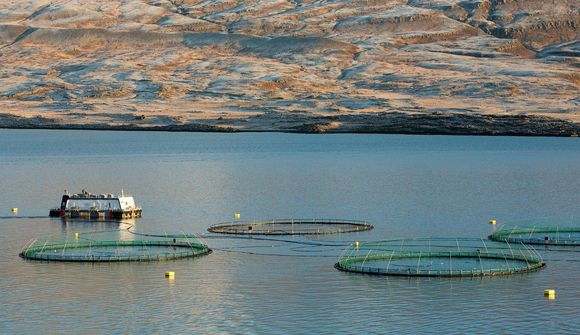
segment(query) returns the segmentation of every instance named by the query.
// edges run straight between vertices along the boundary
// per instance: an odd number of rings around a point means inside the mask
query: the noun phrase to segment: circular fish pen
[[[515,226],[504,226],[499,230],[490,235],[488,239],[495,241],[514,243],[520,243],[538,245],[571,246],[580,246],[580,227],[534,226],[521,227]]]
[[[208,228],[208,231],[213,233],[247,235],[316,235],[346,233],[366,231],[373,229],[373,225],[365,221],[331,219],[333,220],[276,219],[278,220],[243,222],[229,222],[213,225]]]
[[[338,270],[349,272],[393,276],[440,277],[473,277],[507,275],[530,272],[542,268],[545,264],[539,254],[534,250],[522,244],[515,246],[508,244],[503,247],[493,246],[481,239],[454,239],[414,239],[410,240],[389,241],[368,243],[355,243],[346,250],[335,265]]]
[[[74,262],[124,262],[147,261],[162,261],[201,256],[211,252],[207,245],[197,238],[190,235],[182,237],[173,236],[165,238],[131,240],[88,240],[78,237],[73,240],[34,240],[23,249],[20,256],[26,259],[45,261]]]

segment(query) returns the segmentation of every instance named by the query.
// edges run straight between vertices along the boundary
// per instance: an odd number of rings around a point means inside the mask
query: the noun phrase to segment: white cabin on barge
[[[105,194],[92,194],[84,190],[80,193],[71,195],[65,190],[61,203],[59,208],[55,208],[50,210],[49,216],[54,217],[67,217],[74,218],[78,217],[96,219],[120,219],[141,217],[142,209],[136,206],[135,202],[132,196],[126,196],[122,191],[121,195]]]

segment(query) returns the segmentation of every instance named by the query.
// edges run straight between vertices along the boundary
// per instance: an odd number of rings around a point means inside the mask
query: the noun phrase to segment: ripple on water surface
[[[578,329],[580,254],[579,250],[540,251],[548,265],[539,272],[502,277],[450,279],[381,277],[336,271],[333,266],[344,249],[355,240],[363,241],[415,237],[486,237],[491,231],[488,220],[496,217],[499,222],[541,216],[578,215],[580,147],[569,139],[421,136],[246,134],[172,134],[163,133],[8,131],[0,132],[0,184],[0,254],[0,333],[108,334],[112,333],[331,334],[437,333],[442,334],[575,334]],[[39,218],[58,203],[63,188],[73,191],[85,188],[95,192],[131,192],[144,210],[142,219],[134,221],[138,231],[180,231],[204,233],[209,225],[232,220],[232,213],[241,213],[243,220],[277,218],[347,218],[370,221],[376,228],[369,232],[301,240],[317,242],[306,244],[254,239],[205,239],[216,250],[207,257],[166,262],[110,264],[34,262],[17,257],[26,241],[48,235],[64,237],[78,231],[120,229],[112,223],[78,223]],[[543,289],[556,289],[556,300],[543,298]],[[9,219],[11,207],[18,207],[23,218]],[[175,280],[165,279],[165,271],[175,271]]]

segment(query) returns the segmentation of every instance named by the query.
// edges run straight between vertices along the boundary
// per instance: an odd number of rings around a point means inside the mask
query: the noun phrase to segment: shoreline
[[[324,116],[311,114],[289,115],[282,113],[268,113],[252,117],[222,120],[197,119],[181,124],[164,123],[144,124],[137,121],[117,124],[103,123],[68,123],[63,120],[39,117],[29,118],[0,112],[0,129],[84,130],[184,132],[259,133],[274,132],[312,134],[391,134],[416,135],[505,136],[579,137],[580,133],[580,124],[566,120],[534,115],[495,115],[452,113],[414,114],[396,112],[392,113],[358,114]]]

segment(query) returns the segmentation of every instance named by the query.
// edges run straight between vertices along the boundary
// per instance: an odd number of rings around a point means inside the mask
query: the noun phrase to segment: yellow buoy
[[[495,219],[493,219],[489,221],[489,224],[495,225],[497,223]]]
[[[18,212],[18,208],[15,207],[10,210],[14,213]]]
[[[235,219],[240,219],[241,215],[239,213],[235,213],[234,216]]]
[[[555,299],[555,290],[551,289],[548,289],[544,290],[544,296],[548,298],[549,299]]]
[[[74,234],[75,239],[78,240],[79,234],[80,233],[76,232]]]
[[[358,249],[359,247],[359,241],[355,241],[355,248]]]
[[[166,278],[173,279],[175,276],[175,272],[165,272],[165,276]]]

